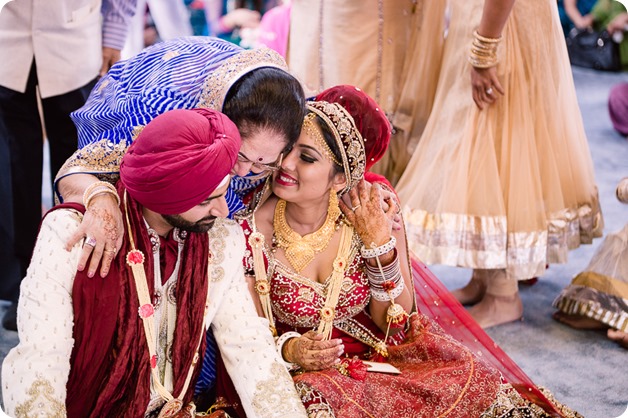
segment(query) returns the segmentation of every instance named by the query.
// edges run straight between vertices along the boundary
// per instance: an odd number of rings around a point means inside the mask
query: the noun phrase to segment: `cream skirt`
[[[445,44],[433,108],[421,139],[397,187],[404,210],[411,249],[427,264],[441,264],[487,269],[505,268],[511,277],[526,279],[543,274],[547,263],[565,263],[569,250],[600,236],[603,224],[599,207],[590,154],[578,106],[564,40],[554,0],[529,0],[517,2],[503,32],[503,40],[500,46],[498,72],[505,94],[497,103],[480,112],[472,100],[467,57],[473,31],[479,25],[483,4],[483,0],[449,0],[451,20]]]

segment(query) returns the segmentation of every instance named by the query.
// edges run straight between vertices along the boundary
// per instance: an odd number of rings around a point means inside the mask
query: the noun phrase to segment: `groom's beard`
[[[201,219],[195,222],[191,222],[186,220],[179,215],[161,215],[168,223],[174,227],[185,231],[199,233],[203,233],[209,231],[213,225],[216,218],[215,216],[208,216]]]

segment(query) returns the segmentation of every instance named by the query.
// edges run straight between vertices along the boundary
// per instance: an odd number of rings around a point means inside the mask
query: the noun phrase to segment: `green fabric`
[[[594,29],[598,31],[604,30],[615,17],[627,11],[623,4],[614,0],[598,0],[591,12],[591,13],[594,18]],[[620,62],[624,70],[628,70],[628,33],[625,33],[623,41],[619,45]]]

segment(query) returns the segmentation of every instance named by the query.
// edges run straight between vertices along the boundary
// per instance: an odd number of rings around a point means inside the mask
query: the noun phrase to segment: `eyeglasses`
[[[244,155],[242,153],[238,153],[238,162],[243,163],[250,163],[252,168],[260,171],[258,173],[250,172],[246,177],[247,179],[254,180],[260,179],[269,176],[273,172],[279,170],[283,159],[283,153],[279,155],[279,158],[274,162],[270,163],[266,163],[254,162],[249,159]]]

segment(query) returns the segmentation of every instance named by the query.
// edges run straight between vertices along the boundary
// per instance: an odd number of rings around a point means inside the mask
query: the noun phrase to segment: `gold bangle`
[[[497,38],[491,38],[485,37],[481,35],[475,30],[473,33],[474,37],[479,41],[485,43],[495,44],[500,42],[502,39],[502,35]]]
[[[120,204],[120,199],[117,192],[116,188],[112,184],[103,181],[99,181],[94,183],[88,187],[85,191],[83,195],[83,204],[86,209],[88,209],[91,202],[94,197],[105,192],[114,196],[118,205]]]
[[[105,187],[111,190],[117,194],[117,191],[115,187],[111,184],[107,182],[103,181],[96,181],[88,186],[85,190],[83,194],[83,202],[84,204],[86,200],[89,195],[97,188],[101,187]]]
[[[116,200],[117,205],[119,206],[120,204],[120,199],[117,193],[112,192],[111,190],[106,188],[101,188],[103,189],[97,189],[92,192],[88,197],[85,202],[85,208],[88,209],[90,204],[94,197],[98,195],[105,194],[109,194],[113,196]]]

